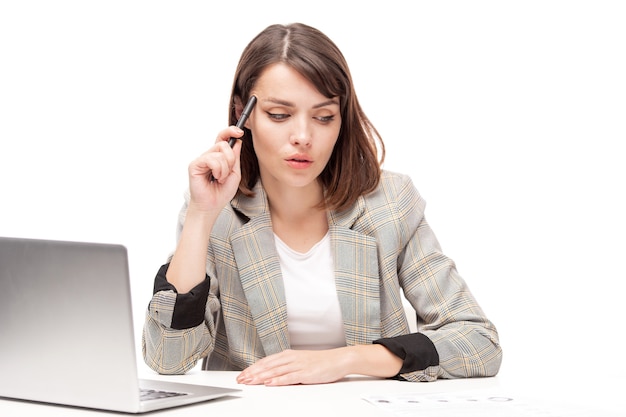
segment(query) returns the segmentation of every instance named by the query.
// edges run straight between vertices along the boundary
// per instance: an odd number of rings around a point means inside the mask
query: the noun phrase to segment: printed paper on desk
[[[584,409],[570,405],[553,403],[545,400],[523,399],[512,396],[493,393],[489,394],[482,392],[467,392],[463,393],[447,393],[429,394],[409,393],[393,395],[363,395],[363,399],[394,416],[401,417],[415,416],[426,417],[456,417],[461,415],[465,417],[535,417],[598,417],[598,410]]]

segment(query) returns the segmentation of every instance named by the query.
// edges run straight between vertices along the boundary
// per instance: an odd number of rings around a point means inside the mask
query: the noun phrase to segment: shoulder
[[[266,193],[259,181],[253,189],[253,196],[247,196],[239,192],[234,196],[230,203],[223,208],[213,228],[214,234],[221,236],[228,236],[236,230],[248,223],[252,218],[262,222],[269,216],[269,206]]]
[[[390,209],[397,210],[402,213],[417,210],[423,213],[426,202],[419,193],[410,176],[400,173],[384,170],[383,169],[378,187],[371,193],[363,197],[366,207],[372,208],[384,206]]]
[[[411,233],[421,221],[424,216],[425,202],[413,184],[412,179],[407,175],[383,170],[378,187],[372,192],[359,198],[354,207],[342,216],[342,223],[367,234],[396,233]]]

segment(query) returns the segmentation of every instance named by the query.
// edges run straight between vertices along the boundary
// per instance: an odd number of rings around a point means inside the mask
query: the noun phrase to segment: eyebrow
[[[288,101],[272,97],[267,98],[262,100],[265,102],[269,102],[287,107],[296,107],[295,103]],[[328,100],[320,103],[316,104],[311,108],[316,109],[330,105],[339,105],[337,98],[332,98]]]

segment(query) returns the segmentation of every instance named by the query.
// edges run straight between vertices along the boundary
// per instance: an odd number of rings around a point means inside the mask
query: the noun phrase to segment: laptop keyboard
[[[181,392],[175,392],[158,390],[150,389],[140,389],[140,399],[141,401],[167,398],[187,395],[187,393]]]

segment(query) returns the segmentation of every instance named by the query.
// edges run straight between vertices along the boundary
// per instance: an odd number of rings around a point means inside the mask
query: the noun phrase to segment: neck
[[[321,240],[328,230],[327,214],[325,209],[319,208],[319,204],[323,199],[323,187],[317,182],[305,187],[268,187],[264,186],[268,199],[273,231],[289,246],[293,249],[303,253],[309,250],[313,245]]]
[[[305,220],[314,213],[323,213],[325,217],[325,210],[319,206],[324,200],[323,187],[318,182],[314,182],[304,187],[292,187],[274,183],[267,184],[263,183],[264,188],[267,195],[272,217],[276,216],[284,221],[300,221]]]

